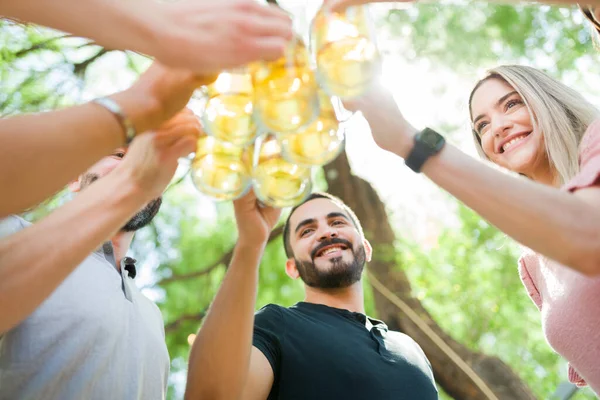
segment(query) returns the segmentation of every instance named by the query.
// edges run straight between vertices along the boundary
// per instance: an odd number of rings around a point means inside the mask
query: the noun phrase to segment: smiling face
[[[549,169],[549,162],[545,147],[543,134],[533,126],[533,118],[521,95],[511,86],[501,79],[492,78],[483,82],[474,92],[471,101],[471,112],[473,127],[478,137],[483,151],[490,161],[509,170],[531,177],[537,176]]]
[[[286,264],[287,273],[293,278],[300,277],[306,285],[322,289],[341,288],[347,287],[359,281],[366,262],[370,260],[371,250],[368,242],[364,239],[348,214],[337,204],[329,199],[323,198],[315,198],[299,206],[290,217],[289,224],[289,241],[293,254]]]

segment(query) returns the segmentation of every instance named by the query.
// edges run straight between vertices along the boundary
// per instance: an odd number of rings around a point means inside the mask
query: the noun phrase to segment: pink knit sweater
[[[530,296],[541,312],[543,332],[552,348],[569,362],[569,380],[580,386],[589,385],[596,393],[600,395],[600,278],[590,278],[530,250],[526,250],[519,260],[519,274]],[[600,118],[590,125],[582,141],[579,152],[580,172],[571,180],[560,189],[572,192],[582,188],[593,186],[600,186]]]

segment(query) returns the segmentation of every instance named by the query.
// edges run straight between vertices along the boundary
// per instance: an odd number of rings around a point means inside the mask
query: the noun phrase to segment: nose
[[[330,226],[328,226],[320,233],[319,238],[320,242],[332,239],[332,238],[336,238],[338,235],[336,230]]]
[[[510,118],[508,118],[504,115],[495,116],[491,122],[492,126],[491,125],[492,132],[495,137],[503,137],[507,135],[507,134],[514,125]]]

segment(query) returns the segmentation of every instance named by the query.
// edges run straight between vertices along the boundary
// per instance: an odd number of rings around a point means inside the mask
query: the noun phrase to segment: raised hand
[[[195,150],[197,139],[202,131],[200,123],[195,115],[186,108],[164,124],[156,131],[143,134],[136,138],[132,143],[121,165],[115,169],[112,173],[127,173],[148,199],[152,199],[160,196],[173,177],[178,165],[178,158],[188,155]]]
[[[277,222],[281,213],[281,209],[259,205],[258,201],[253,191],[251,189],[248,194],[234,201],[234,208],[239,237],[239,241],[244,243],[258,246],[266,244],[270,233]]]
[[[361,111],[363,115],[368,122],[372,133],[373,139],[380,148],[394,153],[402,157],[406,157],[407,149],[412,147],[413,137],[417,130],[407,122],[400,111],[392,94],[382,83],[375,82],[364,95],[356,99],[344,102],[345,108],[352,111]]]
[[[198,75],[187,70],[170,68],[155,61],[130,88],[111,96],[120,104],[124,111],[132,120],[138,134],[156,129],[184,108],[196,89],[215,80],[217,75]]]
[[[273,60],[282,56],[287,42],[291,39],[293,31],[291,18],[281,8],[268,4],[262,4],[254,0],[190,0],[165,4],[154,23],[158,32],[153,53],[161,62],[172,66],[188,68],[199,74],[212,74],[228,68],[236,67],[257,60]]]

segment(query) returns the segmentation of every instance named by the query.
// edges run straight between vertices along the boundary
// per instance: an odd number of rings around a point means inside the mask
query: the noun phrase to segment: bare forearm
[[[124,132],[116,117],[98,104],[90,103],[58,111],[12,117],[0,120],[0,193],[10,193],[10,196],[2,196],[0,203],[0,217],[20,212],[24,209],[35,205],[62,188],[99,159],[124,144]],[[112,96],[131,117],[138,130],[146,129],[144,120],[149,112],[143,111],[151,107],[135,100],[128,92],[122,92]]]
[[[590,270],[593,266],[600,243],[600,212],[573,195],[548,186],[510,176],[494,169],[470,157],[448,143],[440,154],[427,161],[422,172],[440,186],[515,240],[539,253],[587,274],[594,274],[600,271]],[[412,145],[405,143],[397,153],[405,158]]]
[[[127,49],[139,51],[144,53],[149,51],[149,47],[155,42],[154,33],[149,22],[160,4],[153,0],[149,1],[139,0],[88,0],[84,1],[74,0],[16,0],[0,2],[0,14],[60,30],[78,36],[87,37],[108,48],[122,50]]]
[[[85,190],[74,200],[56,211],[38,223],[0,241],[0,307],[2,311],[0,319],[0,334],[13,327],[25,318],[39,306],[86,257],[103,243],[111,238],[144,204],[145,198],[128,181],[124,174],[112,174],[95,183]]]
[[[215,399],[235,399],[240,395],[247,377],[250,361],[255,305],[258,282],[258,267],[265,245],[246,245],[238,241],[228,271],[198,334],[191,351],[186,399],[210,398]]]

